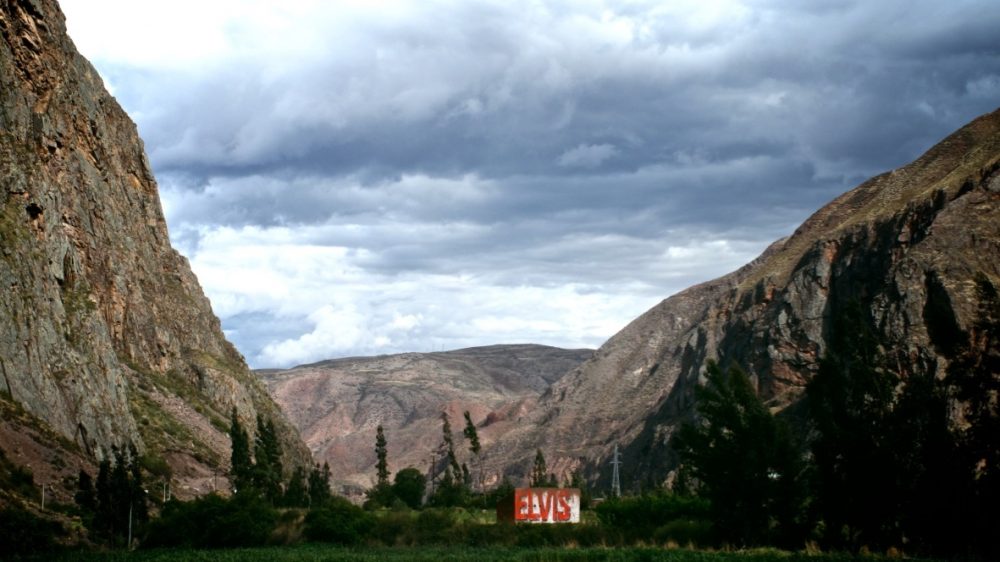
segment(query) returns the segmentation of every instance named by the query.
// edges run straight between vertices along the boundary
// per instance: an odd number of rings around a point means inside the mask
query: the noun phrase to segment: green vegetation
[[[340,547],[310,544],[291,547],[245,548],[224,551],[214,550],[153,550],[130,553],[119,552],[105,553],[68,553],[58,557],[47,556],[44,560],[60,560],[68,562],[108,561],[169,562],[241,562],[245,561],[304,562],[500,562],[693,562],[848,562],[859,558],[844,554],[822,554],[792,553],[769,550],[755,550],[732,552],[712,552],[654,547],[607,548],[603,547],[566,548],[550,547],[429,547],[407,548],[369,547]],[[873,562],[885,559],[879,557],[869,556],[862,559]]]
[[[533,487],[553,487],[557,485],[556,480],[554,475],[548,473],[546,461],[541,449],[536,449],[536,454],[530,478],[530,485]]]
[[[793,546],[802,539],[805,493],[798,449],[792,441],[789,429],[772,415],[758,397],[750,380],[742,370],[733,366],[726,374],[714,361],[707,364],[707,384],[696,389],[701,423],[683,425],[673,439],[673,445],[683,462],[691,466],[694,477],[700,481],[700,495],[709,502],[712,519],[720,538],[732,544],[743,545],[775,544]]]
[[[979,312],[968,334],[955,327],[948,333],[934,334],[938,347],[951,357],[946,379],[905,370],[899,358],[888,358],[872,327],[873,321],[856,302],[842,307],[832,323],[828,352],[821,360],[817,374],[806,387],[809,447],[794,444],[786,427],[772,416],[757,397],[748,378],[736,367],[726,374],[714,363],[707,366],[707,384],[697,391],[699,420],[683,426],[672,440],[686,471],[694,477],[694,493],[708,501],[714,540],[733,545],[800,545],[811,541],[827,548],[853,551],[902,549],[911,554],[993,560],[1000,558],[1000,548],[991,535],[1000,527],[1000,346],[1000,295],[987,277],[976,277]]]
[[[8,459],[6,454],[3,449],[0,449],[0,490],[28,499],[34,499],[39,493],[32,472],[27,468],[13,462]]]
[[[377,459],[376,466],[376,483],[366,494],[366,505],[370,507],[386,507],[391,506],[395,498],[394,492],[389,480],[389,474],[387,456],[387,444],[382,425],[378,425],[376,432],[375,450]]]
[[[66,535],[65,529],[57,522],[41,518],[29,510],[18,507],[8,507],[0,510],[0,538],[0,559],[31,554],[44,553],[49,557],[53,551],[60,549],[56,539]]]
[[[231,412],[231,424],[229,434],[231,441],[231,482],[234,494],[253,485],[253,465],[250,455],[248,434],[239,421],[235,406]]]
[[[411,509],[418,509],[421,505],[426,485],[426,479],[422,472],[417,469],[412,467],[408,467],[397,472],[395,476],[392,491],[394,496]]]
[[[183,424],[164,408],[151,396],[145,392],[139,391],[130,393],[129,405],[134,417],[138,422],[138,428],[144,442],[151,451],[163,451],[168,450],[177,443],[184,443],[186,448],[193,448],[196,457],[209,465],[216,466],[220,464],[217,454],[199,439]]]
[[[188,502],[171,501],[166,504],[160,517],[152,522],[144,547],[223,548],[257,546],[267,544],[277,522],[277,511],[259,496],[241,493],[228,500],[216,495],[210,495]]]

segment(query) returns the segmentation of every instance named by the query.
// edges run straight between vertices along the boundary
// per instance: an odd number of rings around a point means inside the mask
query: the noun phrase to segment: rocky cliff
[[[106,455],[112,446],[134,443],[149,457],[172,465],[177,488],[192,493],[207,491],[214,473],[224,473],[228,458],[228,414],[233,406],[250,426],[258,413],[274,419],[280,429],[286,453],[292,462],[309,463],[309,452],[224,335],[186,260],[172,249],[152,174],[134,124],[107,91],[94,68],[78,54],[66,33],[64,18],[55,0],[1,0],[0,5],[0,320],[0,386],[4,396],[93,459]]]
[[[907,166],[873,178],[825,206],[806,221],[792,236],[774,243],[761,257],[732,274],[691,288],[662,301],[609,340],[589,361],[554,384],[531,414],[531,422],[506,435],[492,450],[493,470],[521,473],[537,447],[541,447],[558,473],[582,466],[593,479],[608,480],[610,451],[616,443],[625,450],[624,486],[639,485],[663,479],[672,462],[667,440],[680,421],[692,413],[692,392],[709,359],[738,364],[751,374],[762,396],[778,411],[797,401],[826,348],[833,314],[850,301],[860,302],[901,378],[914,371],[943,374],[949,359],[943,340],[958,337],[969,327],[977,307],[973,279],[979,273],[1000,287],[1000,115],[1000,110],[971,122]]]
[[[357,493],[373,484],[376,459],[374,448],[376,426],[383,425],[388,441],[388,460],[392,472],[412,465],[426,471],[442,438],[440,414],[448,413],[460,458],[467,459],[466,446],[458,445],[464,423],[463,412],[468,411],[485,446],[518,425],[519,419],[551,384],[591,356],[591,350],[568,350],[536,345],[500,345],[436,353],[420,353],[332,360],[282,371],[259,371],[276,400],[302,434],[318,460],[329,462],[336,480],[347,493]]]

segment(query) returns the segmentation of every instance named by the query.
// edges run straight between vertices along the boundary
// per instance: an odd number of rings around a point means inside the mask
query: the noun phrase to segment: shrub
[[[304,533],[308,540],[316,542],[326,542],[344,545],[354,545],[360,543],[371,533],[376,523],[375,517],[343,498],[332,497],[322,508],[311,510],[305,519],[305,528]]]
[[[417,540],[415,526],[416,519],[410,511],[392,511],[381,516],[370,534],[371,538],[387,546],[414,546]]]
[[[258,546],[266,543],[276,525],[277,513],[268,503],[249,494],[242,494],[228,500],[216,495],[210,495],[188,502],[171,501],[166,504],[160,518],[152,522],[147,539],[143,546],[158,547],[178,547],[211,548]]]
[[[8,508],[0,511],[0,537],[5,537],[0,542],[0,558],[6,558],[21,555],[50,551],[56,548],[55,537],[65,535],[65,530],[59,523],[41,518],[27,510],[19,508]]]
[[[697,537],[700,545],[708,541],[707,530],[709,525],[709,503],[702,499],[663,493],[655,493],[641,496],[609,500],[597,506],[596,511],[601,524],[621,533],[626,541],[646,540],[658,533],[657,540],[673,540],[681,544],[685,544]]]
[[[445,543],[449,542],[450,536],[450,530],[455,526],[455,516],[452,510],[439,508],[430,508],[423,511],[418,515],[416,523],[417,538],[420,544],[426,544]]]

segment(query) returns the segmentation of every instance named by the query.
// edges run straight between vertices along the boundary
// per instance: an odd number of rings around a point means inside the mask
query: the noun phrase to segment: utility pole
[[[619,466],[623,463],[620,461],[618,445],[616,444],[614,449],[613,458],[610,464],[613,465],[612,483],[611,496],[617,498],[621,497],[620,474]]]

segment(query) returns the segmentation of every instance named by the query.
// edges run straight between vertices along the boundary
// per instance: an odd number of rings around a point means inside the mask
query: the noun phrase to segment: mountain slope
[[[972,279],[982,273],[996,286],[1000,284],[1000,119],[999,110],[973,121],[903,168],[877,176],[831,202],[808,219],[791,237],[774,243],[761,257],[734,273],[688,289],[661,302],[614,336],[586,363],[554,384],[532,413],[532,422],[505,436],[492,450],[493,470],[521,473],[537,446],[542,448],[558,473],[583,466],[592,478],[608,479],[610,451],[616,443],[624,447],[626,486],[662,480],[673,461],[667,442],[676,425],[692,413],[692,392],[708,359],[738,364],[749,372],[772,407],[780,409],[797,401],[825,349],[832,314],[851,301],[860,302],[902,378],[911,372],[943,373],[949,358],[946,340],[962,337],[977,310]]]
[[[536,345],[499,345],[435,353],[417,353],[332,360],[282,371],[268,370],[258,371],[278,403],[301,432],[316,458],[330,463],[335,479],[349,491],[357,492],[371,485],[375,472],[375,429],[382,424],[388,439],[388,459],[392,472],[411,465],[426,471],[433,452],[441,441],[441,411],[448,412],[457,447],[464,425],[463,412],[468,410],[485,445],[516,425],[518,416],[532,405],[550,384],[591,356],[591,350],[568,350]]]
[[[156,186],[134,124],[105,89],[95,69],[77,53],[66,33],[64,18],[54,0],[2,0],[0,12],[0,288],[0,388],[8,399],[92,458],[104,457],[112,446],[134,443],[147,454],[172,464],[180,493],[205,492],[214,473],[224,472],[228,459],[227,417],[233,406],[248,425],[258,413],[276,419],[291,462],[308,463],[309,453],[223,333],[186,260],[171,248]]]

